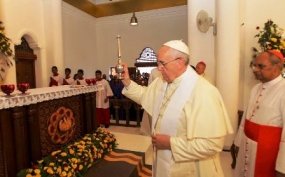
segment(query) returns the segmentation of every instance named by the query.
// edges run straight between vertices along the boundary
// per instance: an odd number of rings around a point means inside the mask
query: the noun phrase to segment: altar
[[[76,87],[64,86],[29,89],[25,95],[18,91],[13,92],[10,96],[6,96],[4,93],[0,92],[0,177],[14,177],[21,169],[30,167],[32,162],[38,160],[47,155],[51,152],[58,149],[63,145],[68,143],[96,129],[95,98],[95,91],[102,89],[102,85],[86,86]]]

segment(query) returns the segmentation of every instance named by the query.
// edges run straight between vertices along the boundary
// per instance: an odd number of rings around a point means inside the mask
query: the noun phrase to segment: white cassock
[[[214,86],[204,79],[198,76],[197,73],[188,67],[186,72],[180,78],[181,82],[173,93],[168,105],[162,105],[163,98],[166,91],[167,83],[160,78],[156,79],[147,87],[140,86],[133,82],[129,86],[124,88],[122,93],[139,104],[153,117],[152,122],[152,132],[166,134],[171,136],[170,142],[171,146],[171,150],[158,150],[153,163],[153,172],[155,177],[182,177],[186,176],[195,177],[223,177],[223,173],[221,167],[219,157],[219,153],[223,148],[225,135],[233,132],[224,104],[218,90]],[[166,106],[162,116],[159,116],[162,107]]]
[[[96,108],[102,108],[104,109],[109,108],[109,98],[107,102],[104,102],[104,99],[107,97],[113,96],[113,93],[111,88],[110,87],[109,83],[105,79],[101,79],[96,81],[96,85],[100,85],[100,84],[102,85],[104,89],[102,90],[97,91],[96,94]]]
[[[59,75],[55,76],[51,76],[52,79],[57,82],[58,85],[56,86],[59,86],[63,85],[63,78]],[[53,85],[51,86],[55,86],[56,85]]]
[[[254,86],[251,92],[250,97],[247,108],[243,114],[243,118],[236,137],[234,142],[239,148],[236,167],[235,168],[235,176],[238,177],[245,175],[249,177],[254,177],[255,172],[256,158],[257,151],[258,143],[247,137],[244,132],[244,127],[246,119],[259,125],[264,125],[272,127],[279,127],[285,127],[285,79],[280,76],[275,79],[269,82],[265,83],[260,83]],[[274,165],[275,169],[280,172],[285,174],[285,132],[284,128],[283,129],[281,135],[281,139],[277,146],[279,146],[279,150],[277,154],[276,164],[268,164],[269,162],[264,162],[266,168],[270,165]],[[247,156],[247,158],[244,157]]]
[[[64,85],[65,83],[64,82],[69,83],[67,84],[72,85],[74,83],[74,79],[71,77],[67,78],[63,78],[63,83]]]
[[[76,82],[75,86],[76,84],[77,86],[79,81],[80,84],[78,85],[89,85],[85,82],[87,81],[83,78],[84,79],[78,79],[73,82]]]

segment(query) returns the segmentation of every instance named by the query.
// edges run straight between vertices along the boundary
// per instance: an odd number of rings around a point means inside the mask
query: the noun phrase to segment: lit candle
[[[120,35],[117,36],[118,44],[118,57],[121,58],[121,52],[120,41],[120,37],[121,39]]]

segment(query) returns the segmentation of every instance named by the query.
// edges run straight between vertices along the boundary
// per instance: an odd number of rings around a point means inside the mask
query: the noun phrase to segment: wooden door
[[[30,88],[35,88],[36,86],[35,66],[35,62],[37,58],[37,57],[33,52],[33,51],[29,46],[28,42],[26,41],[24,37],[22,37],[21,40],[22,40],[21,45],[16,45],[15,48],[15,53],[16,67],[16,71],[17,83],[28,83],[30,84]]]

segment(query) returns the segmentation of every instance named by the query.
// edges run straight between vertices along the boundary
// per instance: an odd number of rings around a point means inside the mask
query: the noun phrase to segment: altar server
[[[250,177],[285,177],[285,129],[284,131],[285,123],[285,79],[281,77],[281,72],[283,68],[284,58],[282,54],[278,51],[272,50],[261,53],[255,58],[251,65],[255,78],[261,82],[252,88],[247,108],[244,113],[234,144],[239,147],[236,167],[235,168],[235,177],[247,176]]]
[[[65,78],[63,80],[63,85],[72,85],[74,81],[74,79],[70,76],[71,72],[71,69],[69,68],[65,68]]]
[[[110,124],[110,111],[109,107],[110,103],[109,102],[109,98],[113,96],[113,93],[108,81],[102,78],[102,73],[100,70],[96,70],[95,74],[96,78],[96,85],[100,84],[101,85],[105,88],[96,92],[96,112],[97,126],[100,126],[100,124],[104,124],[105,128],[108,128]]]
[[[131,80],[128,72],[127,65],[123,64],[125,73],[122,81],[124,85],[123,94],[141,105],[152,117],[152,142],[154,151],[153,172],[153,177],[223,177],[223,172],[220,164],[219,153],[223,149],[225,136],[233,132],[229,118],[222,99],[219,92],[212,84],[201,77],[189,66],[189,51],[187,45],[180,40],[174,40],[166,43],[161,47],[158,53],[158,69],[161,73],[162,77],[158,77],[147,87],[140,86]]]
[[[51,75],[49,85],[50,87],[54,86],[58,86],[62,85],[63,81],[63,79],[58,73],[58,68],[55,66],[53,66],[51,70],[52,70],[52,77]]]

